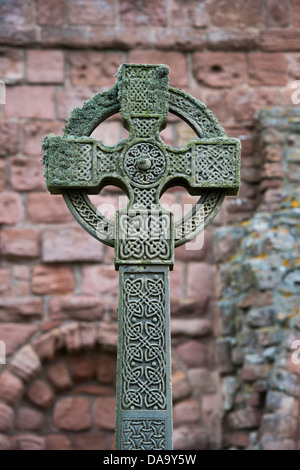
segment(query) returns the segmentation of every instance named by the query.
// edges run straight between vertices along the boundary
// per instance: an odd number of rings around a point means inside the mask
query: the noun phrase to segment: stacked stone
[[[300,131],[300,113],[298,108],[285,109],[277,107],[262,110],[259,114],[257,125],[259,140],[259,150],[262,156],[261,203],[253,219],[230,227],[219,229],[216,233],[216,252],[220,254],[218,248],[223,246],[223,260],[226,246],[226,262],[220,265],[221,287],[221,299],[219,303],[219,346],[220,368],[223,378],[224,446],[270,449],[296,449],[298,445],[297,429],[300,383],[300,365],[293,362],[293,342],[300,339],[299,322],[300,305],[299,300],[300,259],[299,255],[300,215],[300,162],[299,153]]]

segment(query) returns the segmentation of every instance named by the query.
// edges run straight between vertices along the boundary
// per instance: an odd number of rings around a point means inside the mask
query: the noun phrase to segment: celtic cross
[[[63,136],[50,135],[45,137],[43,144],[46,182],[48,190],[53,194],[62,193],[68,207],[76,219],[93,237],[115,248],[115,267],[119,270],[118,353],[116,427],[116,448],[124,450],[135,449],[172,449],[172,419],[169,274],[174,262],[174,248],[191,240],[210,223],[217,213],[226,195],[236,195],[239,188],[240,141],[228,137],[211,112],[201,103],[183,91],[169,87],[168,79],[169,69],[164,65],[123,64],[118,70],[116,86],[103,93],[99,93],[71,112]],[[172,213],[161,206],[159,199],[166,189],[177,184],[185,186],[191,195],[200,195],[198,202],[186,216],[175,223]],[[116,211],[115,221],[110,220],[98,211],[88,198],[88,194],[97,194],[110,183],[124,190],[130,200],[126,208]],[[166,125],[169,112],[175,114],[193,128],[197,137],[182,149],[171,148],[163,142],[159,133]],[[129,136],[114,146],[107,146],[90,136],[94,129],[107,118],[120,111],[124,127],[129,130]]]

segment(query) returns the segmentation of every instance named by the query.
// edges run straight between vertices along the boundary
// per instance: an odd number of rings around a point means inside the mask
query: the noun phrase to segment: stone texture
[[[22,431],[36,431],[40,430],[43,424],[45,418],[43,413],[34,409],[30,408],[26,406],[23,406],[18,409],[15,426],[17,430]]]
[[[43,303],[42,299],[31,297],[16,298],[14,297],[0,298],[0,320],[8,322],[8,321],[15,322],[27,320],[34,320],[42,318],[43,308]]]
[[[39,256],[39,231],[34,228],[12,228],[2,230],[0,237],[0,244],[2,255],[8,258],[21,259],[26,259],[35,258]]]
[[[48,434],[46,435],[45,436],[45,449],[48,450],[72,450],[72,445],[70,440],[68,436],[63,434]]]
[[[27,200],[27,216],[29,221],[34,224],[61,223],[66,223],[70,222],[74,219],[71,214],[67,208],[65,203],[63,199],[60,195],[51,195],[47,193],[30,193]]]
[[[66,390],[72,387],[73,384],[68,367],[64,361],[60,361],[55,364],[51,365],[47,370],[47,376],[49,380],[56,389],[60,391]]]
[[[44,380],[37,379],[31,384],[27,393],[27,396],[30,402],[42,409],[45,410],[49,409],[55,400],[55,396],[52,390],[48,384]]]
[[[138,3],[133,0],[120,0],[119,5],[120,11],[120,15],[121,23],[125,25],[131,25],[138,26],[147,25],[162,26],[166,25],[167,21],[167,6],[165,0],[155,0],[150,4],[147,2],[138,2]]]
[[[19,82],[23,79],[22,60],[22,55],[21,51],[13,48],[0,48],[0,56],[1,60],[0,67],[0,75],[2,80],[4,80],[6,84],[14,84]]]
[[[55,119],[54,94],[54,86],[40,86],[30,87],[28,84],[23,86],[12,86],[7,89],[7,103],[5,107],[5,113],[8,118],[12,117],[40,119]]]
[[[37,7],[38,23],[41,25],[59,25],[63,23],[64,19],[64,13],[65,3],[60,0],[52,0],[51,3],[44,2],[43,0],[37,0]]]
[[[105,305],[100,299],[96,297],[80,296],[65,296],[63,297],[55,297],[51,298],[49,304],[49,308],[50,316],[52,320],[65,319],[78,319],[86,321],[96,320],[102,318],[105,307]]]
[[[12,430],[13,424],[13,409],[9,406],[3,403],[0,403],[0,431],[3,432],[8,432]]]
[[[80,227],[73,227],[54,230],[45,230],[42,239],[42,257],[44,262],[63,262],[67,261],[92,262],[101,261],[103,256],[103,245],[91,236]]]
[[[13,358],[10,364],[13,372],[25,381],[28,381],[34,377],[36,373],[40,370],[41,366],[40,360],[33,349],[29,344],[20,349],[17,353]]]
[[[289,5],[284,4],[278,0],[267,0],[266,5],[266,26],[270,26],[274,27],[279,26],[288,26],[290,22],[290,9]]]
[[[102,397],[95,400],[94,409],[94,415],[95,427],[98,429],[115,430],[115,412],[116,402],[114,397]]]
[[[106,265],[101,264],[97,265],[87,265],[83,266],[83,276],[82,280],[81,293],[85,295],[95,296],[98,295],[102,296],[108,293],[108,291],[110,295],[118,295],[118,291],[119,283],[118,274],[115,270],[113,265]]]
[[[287,62],[285,56],[281,53],[268,53],[254,52],[249,54],[248,61],[249,78],[249,82],[251,86],[282,86],[286,85],[288,80],[287,69]]]
[[[30,158],[22,156],[18,156],[10,159],[10,183],[13,189],[17,191],[32,191],[41,190],[45,191],[45,186],[43,174],[43,170],[42,165],[39,158]]]
[[[32,278],[32,292],[35,294],[51,295],[56,294],[66,294],[74,291],[75,283],[74,277],[72,271],[69,267],[65,266],[55,266],[37,265],[33,267]]]
[[[2,193],[0,196],[0,224],[10,225],[14,225],[22,221],[23,215],[23,207],[22,202],[19,195],[15,193]]]
[[[14,448],[17,450],[44,450],[45,448],[45,441],[44,437],[41,437],[34,434],[28,434],[20,434],[14,437]]]
[[[212,349],[207,343],[195,341],[196,340],[191,340],[179,345],[176,349],[176,351],[179,356],[184,362],[187,366],[192,367],[200,367],[206,365],[212,364],[213,360]]]
[[[22,380],[7,370],[4,370],[0,377],[0,400],[5,402],[13,406],[16,405],[24,389],[24,386]]]
[[[27,50],[26,63],[26,78],[29,83],[62,83],[64,80],[64,56],[62,50],[39,50],[32,49]]]
[[[75,448],[78,450],[97,450],[106,448],[106,438],[105,433],[98,432],[100,433],[77,433],[74,437],[75,444]]]
[[[172,395],[173,401],[178,401],[176,400],[182,399],[186,397],[190,394],[191,390],[191,388],[188,381],[186,376],[183,371],[178,371],[172,375]]]
[[[122,62],[120,54],[112,52],[109,55],[103,52],[98,52],[90,51],[82,53],[83,52],[70,52],[69,56],[70,68],[70,73],[72,84],[76,86],[91,86],[112,87],[115,83],[115,75],[120,64]]]
[[[174,425],[177,426],[184,424],[191,423],[197,423],[200,417],[199,404],[194,398],[189,398],[191,399],[184,400],[174,405],[173,410],[173,415]]]
[[[270,30],[265,30],[261,31],[260,37],[261,43],[261,48],[266,51],[299,51],[299,40],[300,34],[299,30],[295,29],[277,29],[273,28]]]
[[[1,340],[5,342],[6,348],[6,354],[7,356],[13,353],[20,347],[24,345],[29,339],[37,330],[37,326],[33,325],[28,325],[12,323],[1,323]]]
[[[190,320],[182,319],[171,319],[171,331],[172,335],[177,335],[200,336],[204,336],[212,332],[212,326],[210,321],[206,319],[188,319]]]
[[[86,0],[84,4],[84,9],[82,6],[82,2],[79,0],[67,0],[68,6],[68,17],[70,24],[84,24],[82,25],[88,24],[107,25],[112,26],[115,21],[115,6],[112,2],[108,0],[104,0],[100,2],[96,0]]]
[[[263,26],[264,15],[262,3],[258,0],[254,0],[250,2],[246,3],[241,0],[226,0],[222,3],[222,7],[221,9],[218,0],[210,1],[209,8],[212,24],[219,27],[231,27],[233,24],[236,27],[243,27],[252,26],[257,28]]]
[[[193,71],[196,79],[200,82],[212,87],[230,87],[239,85],[245,83],[246,79],[246,62],[244,54],[238,53],[230,53],[212,52],[208,53],[196,52],[193,56]]]
[[[94,358],[90,356],[82,356],[70,358],[70,361],[69,361],[71,372],[74,382],[83,382],[88,381],[93,379],[95,369]]]
[[[235,430],[242,429],[252,428],[258,426],[260,423],[261,417],[261,413],[257,410],[251,408],[247,409],[243,409],[234,411],[228,414],[228,423],[230,427]]]
[[[63,397],[58,400],[55,404],[53,414],[53,424],[56,428],[65,430],[74,431],[81,431],[87,429],[91,426],[91,422],[90,405],[89,401],[85,398],[79,398]]]
[[[116,360],[114,357],[106,355],[102,355],[97,359],[96,364],[96,373],[97,379],[100,383],[107,384],[115,384],[117,375],[116,371],[117,369]]]
[[[209,264],[199,262],[201,263],[190,263],[188,268],[187,283],[187,295],[189,298],[194,297],[200,297],[204,295],[211,295],[213,290],[214,282],[214,277],[216,272],[214,266]]]

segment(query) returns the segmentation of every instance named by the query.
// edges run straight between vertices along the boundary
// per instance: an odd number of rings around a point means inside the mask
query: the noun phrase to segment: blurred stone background
[[[300,367],[292,359],[295,341],[300,340],[299,304],[300,264],[299,251],[300,111],[291,98],[300,85],[300,0],[58,0],[0,0],[0,79],[6,83],[6,104],[1,106],[0,129],[0,251],[0,340],[7,344],[6,365],[0,365],[0,449],[114,449],[118,274],[113,267],[113,250],[97,242],[74,222],[62,198],[46,193],[43,175],[41,141],[48,132],[61,133],[70,111],[95,93],[113,87],[118,66],[124,62],[169,64],[171,86],[184,89],[205,103],[214,113],[231,137],[240,137],[242,144],[242,185],[238,198],[227,197],[220,213],[205,232],[204,247],[199,251],[176,248],[176,262],[171,278],[173,391],[174,405],[174,448],[179,449],[298,449]],[[169,145],[183,147],[194,135],[193,131],[171,113],[162,137]],[[117,114],[99,126],[92,135],[112,145],[127,135]],[[193,203],[194,199],[183,188],[173,188],[162,197],[167,204]],[[109,187],[93,200],[95,204],[112,204],[117,208],[120,189]]]

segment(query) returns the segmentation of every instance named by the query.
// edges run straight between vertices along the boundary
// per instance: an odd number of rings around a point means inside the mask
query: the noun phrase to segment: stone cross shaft
[[[118,351],[116,428],[116,448],[124,450],[137,449],[151,450],[172,449],[172,415],[169,272],[174,262],[174,248],[194,238],[216,215],[226,194],[235,196],[239,188],[240,144],[239,139],[229,138],[210,111],[201,103],[183,91],[169,87],[168,79],[169,69],[164,65],[123,64],[118,70],[116,86],[106,92],[97,94],[71,113],[63,136],[49,135],[43,141],[45,173],[48,190],[53,194],[62,194],[71,212],[84,229],[100,241],[114,247],[116,268],[119,272]],[[199,195],[199,201],[189,213],[175,224],[172,212],[161,207],[159,199],[166,189],[177,184],[185,186],[191,195]],[[126,208],[116,211],[115,221],[108,219],[96,209],[88,198],[88,194],[97,194],[110,183],[124,190],[130,200]],[[171,148],[164,143],[159,133],[166,125],[169,111],[188,122],[198,136],[182,149]],[[123,125],[129,130],[129,137],[110,147],[89,136],[93,130],[109,116],[121,111]]]

